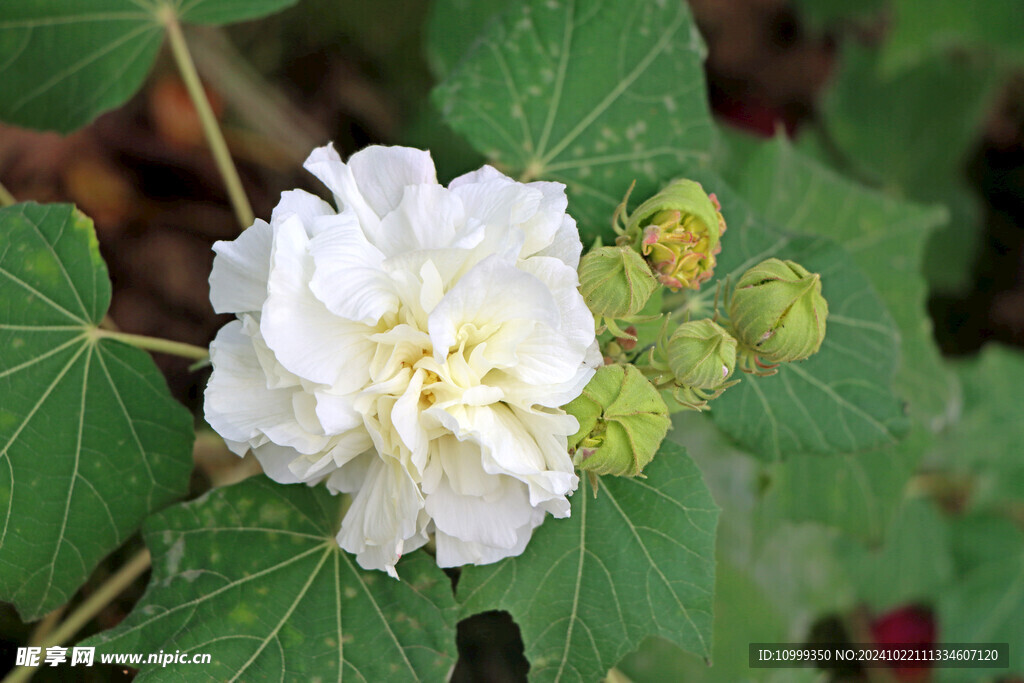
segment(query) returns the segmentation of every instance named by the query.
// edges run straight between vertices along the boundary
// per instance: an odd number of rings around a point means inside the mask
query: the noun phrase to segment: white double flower
[[[370,147],[354,155],[344,164],[331,146],[315,150],[304,165],[334,193],[337,208],[301,190],[285,192],[269,223],[259,221],[233,242],[218,242],[210,285],[214,310],[238,316],[220,331],[210,350],[214,370],[206,392],[206,419],[240,456],[251,448],[269,476],[282,483],[325,481],[330,490],[354,494],[336,541],[365,567],[394,572],[397,560],[435,535],[438,565],[485,564],[520,553],[546,514],[569,516],[568,499],[579,483],[565,445],[578,423],[558,408],[579,395],[600,362],[592,317],[578,291],[577,268],[582,246],[561,184],[547,182],[519,183],[487,166],[440,186],[428,152],[400,147]]]

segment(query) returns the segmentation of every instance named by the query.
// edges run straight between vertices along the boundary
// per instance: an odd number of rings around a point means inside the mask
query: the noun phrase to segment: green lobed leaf
[[[427,57],[433,72],[439,78],[445,77],[470,50],[492,22],[505,10],[515,4],[517,0],[489,0],[485,3],[478,0],[436,0],[432,2],[427,24]]]
[[[790,641],[788,616],[771,600],[771,591],[763,588],[744,570],[719,561],[716,576],[716,591],[714,607],[714,644],[710,667],[706,661],[682,650],[661,638],[646,639],[638,651],[628,656],[616,667],[633,681],[684,681],[692,683],[810,683],[818,679],[820,672],[810,669],[753,669],[748,666],[748,647],[750,642],[799,642],[801,635]]]
[[[216,680],[341,680],[348,677],[363,681],[445,680],[454,664],[456,607],[448,578],[425,553],[413,553],[398,563],[399,582],[378,571],[364,571],[335,543],[344,497],[330,495],[323,487],[283,486],[259,476],[170,509],[148,520],[143,535],[153,555],[153,577],[143,599],[123,623],[84,642],[102,652],[200,652],[212,655],[212,663],[202,667],[202,675]],[[197,665],[144,666],[139,680],[186,680],[195,675]]]
[[[28,622],[67,602],[103,557],[130,537],[148,514],[185,494],[192,465],[193,424],[190,414],[169,395],[163,378],[146,353],[94,334],[110,303],[110,285],[90,220],[69,205],[20,204],[0,211],[0,475],[0,598],[13,603]]]
[[[1024,532],[1008,517],[987,513],[969,513],[949,519],[949,531],[956,575],[962,576],[985,564],[995,561],[1003,561],[1007,556],[1007,549],[1024,547]]]
[[[1011,671],[1024,674],[1024,658],[1021,654],[1024,643],[1024,632],[1019,615],[1024,605],[1024,532],[1010,519],[986,513],[971,513],[950,520],[950,532],[957,572],[956,580],[938,594],[936,600],[939,640],[946,642],[1005,642],[1009,644]],[[938,669],[936,679],[942,683],[955,683],[977,680],[970,669]],[[995,670],[999,677],[1006,670]]]
[[[893,446],[872,451],[828,458],[813,455],[793,454],[784,462],[771,464],[769,472],[770,482],[762,505],[774,515],[787,520],[818,522],[838,529],[851,537],[870,543],[879,543],[902,502],[903,493],[921,458],[932,439],[925,429],[912,429],[906,439]]]
[[[956,363],[955,367],[963,387],[963,408],[961,418],[943,436],[932,455],[933,462],[942,466],[952,473],[968,477],[971,481],[970,505],[982,508],[1024,502],[1024,466],[1020,445],[1024,440],[1024,423],[1020,418],[1024,381],[1024,352],[992,344],[985,347],[977,358]]]
[[[840,70],[823,99],[822,110],[823,123],[833,144],[858,173],[869,177],[890,190],[895,189],[919,201],[942,201],[941,187],[949,184],[948,178],[959,173],[971,146],[976,142],[1000,79],[997,72],[978,60],[932,59],[896,76],[887,77],[880,73],[878,52],[850,43],[842,50]]]
[[[567,184],[571,213],[577,220],[587,244],[599,234],[612,241],[611,215],[634,179],[637,183],[633,196],[638,202],[655,193],[663,183],[689,167],[707,165],[714,139],[701,64],[705,49],[685,3],[611,0],[597,4],[578,0],[530,0],[508,10],[491,23],[466,56],[434,91],[434,99],[448,123],[505,173],[522,178],[559,181]],[[434,21],[458,21],[458,17],[446,12]]]
[[[684,681],[698,683],[732,683],[752,681],[782,683],[815,679],[814,671],[755,669],[747,668],[747,649],[750,642],[802,643],[812,622],[822,613],[850,608],[854,600],[852,586],[834,552],[840,535],[819,525],[786,523],[767,513],[759,501],[763,467],[755,459],[731,446],[706,416],[691,412],[674,415],[670,439],[688,447],[722,511],[717,530],[717,553],[711,664],[659,638],[648,638],[639,649],[619,663],[618,668],[635,681]]]
[[[228,23],[261,16],[293,4],[297,0],[73,0],[4,0],[0,5],[0,119],[13,124],[38,129],[69,132],[85,125],[102,112],[121,105],[138,90],[153,64],[163,39],[164,28],[162,12],[173,12],[181,21],[205,24]]]
[[[841,68],[823,101],[821,116],[833,153],[823,159],[868,180],[892,196],[946,205],[951,219],[942,223],[929,242],[926,253],[926,272],[932,284],[947,290],[966,288],[981,234],[979,201],[968,187],[964,169],[971,147],[976,144],[995,95],[1005,77],[984,60],[934,57],[889,78],[880,72],[878,53],[850,43],[842,49]],[[803,140],[813,139],[814,128]]]
[[[830,240],[819,237],[787,237],[769,228],[721,181],[704,174],[704,186],[716,192],[728,225],[716,272],[719,282],[728,278],[734,283],[746,269],[769,257],[791,259],[822,276],[822,291],[830,306],[826,336],[819,352],[806,361],[781,365],[777,374],[769,377],[740,376],[741,382],[728,390],[710,406],[717,427],[763,459],[780,460],[794,453],[830,453],[858,451],[896,443],[909,426],[891,386],[898,359],[898,332],[873,287],[845,251]]]
[[[927,421],[936,430],[949,417],[956,394],[955,381],[943,364],[931,333],[931,322],[926,310],[927,287],[921,275],[922,251],[930,230],[942,222],[945,212],[940,208],[919,206],[892,199],[853,184],[796,152],[782,138],[731,160],[732,176],[738,190],[766,219],[790,231],[826,235],[842,244],[869,278],[899,328],[901,360],[893,388],[910,403],[912,414]],[[871,351],[896,357],[896,344],[890,342],[887,348],[875,348]],[[830,314],[828,335],[832,335],[834,316]],[[862,344],[850,349],[868,350]]]
[[[1009,670],[992,670],[994,674],[1024,673],[1024,619],[1019,618],[1024,608],[1024,544],[1018,536],[1015,543],[1000,548],[1001,556],[979,566],[957,580],[938,595],[939,640],[943,642],[988,643],[1009,643]],[[978,669],[938,668],[937,679],[941,683],[957,683],[978,681]]]
[[[931,0],[925,3],[918,0],[892,0],[893,14],[893,27],[883,48],[882,68],[890,74],[919,63],[937,54],[961,48],[994,55],[1009,63],[1020,64],[1024,61],[1024,15],[1018,0],[985,0],[981,2],[964,2],[960,0]]]
[[[496,609],[508,610],[521,629],[532,680],[597,680],[647,636],[658,635],[704,657],[711,653],[711,613],[714,578],[714,537],[718,512],[696,466],[682,448],[667,441],[646,471],[646,479],[603,477],[596,500],[584,486],[573,496],[571,518],[548,521],[535,532],[523,555],[488,566],[463,568],[457,592],[465,615]]]
[[[931,501],[924,499],[907,500],[887,531],[883,545],[871,549],[855,543],[842,544],[839,554],[855,584],[858,597],[878,612],[914,602],[930,602],[933,596],[941,594],[953,577],[953,561],[948,522]]]

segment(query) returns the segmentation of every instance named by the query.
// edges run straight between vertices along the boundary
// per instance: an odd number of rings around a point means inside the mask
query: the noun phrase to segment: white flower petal
[[[338,471],[351,461],[369,451],[375,455],[372,451],[372,441],[364,430],[353,430],[343,435],[332,439],[328,451],[296,459],[289,464],[289,469],[299,480],[307,482],[321,479]]]
[[[460,199],[465,208],[467,214],[473,216],[485,224],[507,226],[518,226],[526,222],[536,214],[544,195],[540,190],[516,182],[498,172],[497,176],[457,185],[452,189],[451,194]]]
[[[395,459],[379,457],[370,462],[365,479],[344,518],[336,540],[342,548],[356,555],[361,566],[368,569],[392,569],[402,555],[405,541],[414,537],[419,532],[417,522],[424,503],[417,487],[408,474]]]
[[[420,419],[420,406],[422,397],[423,381],[426,374],[424,370],[419,369],[412,376],[405,391],[394,404],[390,416],[392,424],[406,447],[411,454],[411,462],[416,468],[421,473],[425,465],[429,445],[427,432]]]
[[[362,426],[362,415],[353,407],[353,394],[337,394],[329,390],[321,390],[313,392],[316,398],[316,415],[325,432],[332,435],[345,433]]]
[[[374,451],[367,451],[353,458],[333,472],[326,480],[327,488],[333,493],[354,493],[360,490],[366,480],[370,467],[380,456]]]
[[[442,479],[437,489],[426,497],[425,508],[432,519],[438,531],[463,540],[497,548],[510,548],[515,546],[518,540],[517,530],[529,522],[533,512],[526,485],[511,477],[493,477],[500,482],[495,492],[486,497],[458,494],[451,488],[447,479]]]
[[[282,192],[280,201],[272,212],[271,225],[276,226],[286,221],[292,217],[297,217],[305,227],[308,234],[312,237],[317,231],[315,227],[319,219],[336,215],[334,208],[319,197],[303,190],[293,190]]]
[[[470,564],[482,565],[497,562],[507,557],[512,557],[522,554],[532,535],[533,529],[543,521],[543,511],[539,511],[535,519],[516,530],[517,537],[516,542],[513,546],[507,548],[488,546],[484,544],[463,540],[440,531],[436,532],[436,559],[439,567],[454,567]]]
[[[429,329],[435,357],[441,362],[451,348],[455,347],[467,324],[471,324],[478,330],[490,324],[496,325],[512,320],[526,320],[557,325],[559,316],[550,292],[540,281],[493,255],[479,263],[463,277],[445,296],[430,315]]]
[[[253,454],[260,463],[264,472],[273,480],[283,484],[304,483],[302,479],[293,472],[290,467],[292,462],[301,459],[302,455],[293,449],[272,443],[268,443],[252,449]]]
[[[565,187],[562,183],[537,181],[528,184],[529,188],[539,191],[541,196],[536,212],[527,220],[520,225],[526,236],[522,252],[522,257],[527,257],[550,247],[563,224],[568,201],[565,191]],[[574,241],[580,242],[577,233]]]
[[[272,233],[271,226],[262,220],[258,220],[233,241],[217,241],[212,248],[216,254],[209,279],[211,302],[216,313],[240,313],[260,310],[266,298],[271,255]]]
[[[243,333],[241,323],[235,321],[222,328],[210,347],[211,359],[215,368],[207,387],[204,409],[207,422],[220,434],[231,441],[252,443],[264,435],[276,443],[308,453],[318,452],[327,444],[327,438],[322,434],[312,433],[301,426],[296,417],[293,399],[296,391],[287,389],[268,389],[265,377],[249,337]]]
[[[429,153],[403,148],[370,147],[344,163],[330,145],[313,151],[305,165],[333,191],[337,208],[304,191],[284,192],[269,224],[261,223],[233,243],[219,243],[211,284],[213,305],[240,318],[220,332],[212,350],[214,373],[207,391],[207,417],[237,454],[252,449],[270,477],[282,482],[325,483],[329,491],[354,494],[336,541],[366,567],[395,575],[398,558],[434,537],[441,566],[492,562],[521,553],[536,527],[548,516],[569,516],[569,496],[579,484],[565,445],[579,423],[559,407],[577,397],[601,361],[592,317],[579,292],[576,271],[582,247],[560,183],[522,184],[487,166],[457,179],[447,188],[438,185]]]
[[[461,200],[440,185],[411,185],[404,188],[400,203],[382,219],[380,230],[374,237],[382,252],[388,256],[394,256],[411,251],[440,249],[454,246],[460,229],[465,222],[465,213]]]
[[[301,385],[302,380],[294,374],[283,368],[265,342],[260,331],[259,313],[240,315],[244,333],[250,338],[261,368],[266,375],[267,388],[294,388]]]
[[[561,314],[561,321],[557,328],[575,346],[574,353],[587,348],[593,343],[596,337],[594,316],[578,292],[579,281],[577,271],[555,257],[535,256],[524,261],[519,265],[520,269],[531,274],[545,284],[552,293],[557,307]]]
[[[553,237],[551,244],[537,252],[533,256],[547,256],[557,258],[565,263],[574,270],[578,269],[582,248],[575,220],[570,215],[564,215],[561,224]]]
[[[364,231],[376,231],[379,227],[380,218],[369,205],[359,190],[350,168],[344,164],[332,144],[314,150],[304,163],[304,167],[332,191],[339,210],[351,210],[357,215]]]
[[[405,147],[371,146],[351,155],[348,164],[359,190],[369,206],[382,218],[395,209],[401,200],[407,186],[437,185],[435,169],[429,152]]]
[[[333,313],[343,318],[369,325],[375,325],[383,315],[397,312],[399,300],[394,290],[394,282],[381,267],[384,257],[378,249],[367,241],[354,214],[348,211],[336,216],[329,229],[324,229],[308,243],[315,269],[308,288]]]
[[[309,285],[313,272],[313,260],[308,250],[308,238],[300,222],[294,217],[280,226],[275,234],[271,272],[268,284],[268,296],[259,325],[264,339],[283,367],[304,379],[333,387],[337,393],[347,393],[364,385],[369,376],[365,371],[374,352],[374,344],[367,339],[367,326],[349,321],[333,314],[312,293]]]
[[[461,198],[466,206],[467,214],[488,222],[517,227],[525,234],[520,256],[525,258],[551,246],[563,223],[568,202],[564,185],[560,183],[539,181],[526,184],[519,183],[489,166],[485,166],[480,169],[456,178],[449,186],[455,194]],[[578,234],[573,234],[575,241],[579,243]]]

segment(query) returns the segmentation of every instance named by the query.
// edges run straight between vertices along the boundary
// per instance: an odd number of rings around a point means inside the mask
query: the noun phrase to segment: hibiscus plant
[[[502,610],[516,623],[531,680],[814,680],[815,669],[752,669],[751,643],[806,644],[831,617],[846,631],[832,642],[911,642],[889,635],[902,618],[922,622],[920,642],[1010,642],[1008,666],[1020,671],[1020,571],[1019,492],[992,426],[1017,396],[1024,360],[1005,350],[957,366],[943,359],[929,332],[924,267],[929,234],[950,221],[945,207],[899,199],[844,177],[816,145],[744,139],[713,122],[704,85],[704,42],[682,0],[434,0],[427,29],[428,58],[436,80],[417,146],[383,145],[340,151],[326,139],[303,163],[320,191],[285,190],[269,215],[255,216],[191,56],[183,25],[224,25],[275,13],[296,0],[7,0],[0,4],[0,121],[68,134],[138,91],[165,41],[193,104],[240,230],[216,244],[209,281],[212,310],[232,316],[207,347],[120,331],[108,315],[112,288],[91,218],[70,204],[21,202],[0,191],[0,595],[25,623],[44,621],[19,647],[11,680],[26,680],[40,664],[81,668],[64,647],[111,655],[161,653],[157,661],[117,659],[154,678],[234,680],[448,680],[457,668],[456,628],[471,629],[475,615]],[[207,378],[202,410],[193,415],[173,398],[150,353],[188,357]],[[195,436],[239,457],[239,470],[190,493]],[[124,620],[84,629],[112,599],[151,569],[145,592]],[[987,493],[954,511],[941,482],[971,481]],[[942,680],[976,680],[955,667],[941,672]],[[894,47],[891,69],[908,68]]]

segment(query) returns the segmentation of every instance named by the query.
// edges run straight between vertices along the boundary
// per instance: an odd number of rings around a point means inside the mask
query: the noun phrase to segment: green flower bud
[[[576,417],[580,424],[580,430],[569,439],[574,465],[581,470],[597,475],[637,476],[653,458],[666,434],[670,424],[668,409],[658,391],[635,366],[629,365],[603,365],[584,389],[582,394],[564,407],[567,412]]]
[[[625,230],[626,234],[639,236],[639,246],[661,283],[674,291],[684,288],[696,289],[711,277],[716,263],[715,256],[721,251],[720,238],[726,228],[717,199],[705,192],[700,184],[691,180],[681,179],[675,181],[639,206],[629,217]]]
[[[581,291],[588,306],[594,314],[608,318],[624,318],[637,314],[645,305],[657,286],[657,282],[644,260],[634,251],[628,248],[608,246],[592,250],[582,258],[579,268]]]
[[[737,282],[728,305],[730,321],[739,341],[763,361],[775,363],[803,360],[817,352],[825,336],[828,310],[827,302],[822,295],[820,275],[808,271],[798,263],[771,258],[746,271]]]
[[[734,370],[736,359],[737,341],[726,332],[721,326],[709,319],[703,319],[684,323],[679,326],[671,336],[667,348],[668,363],[677,383],[684,386],[709,391],[714,391],[723,385]]]

